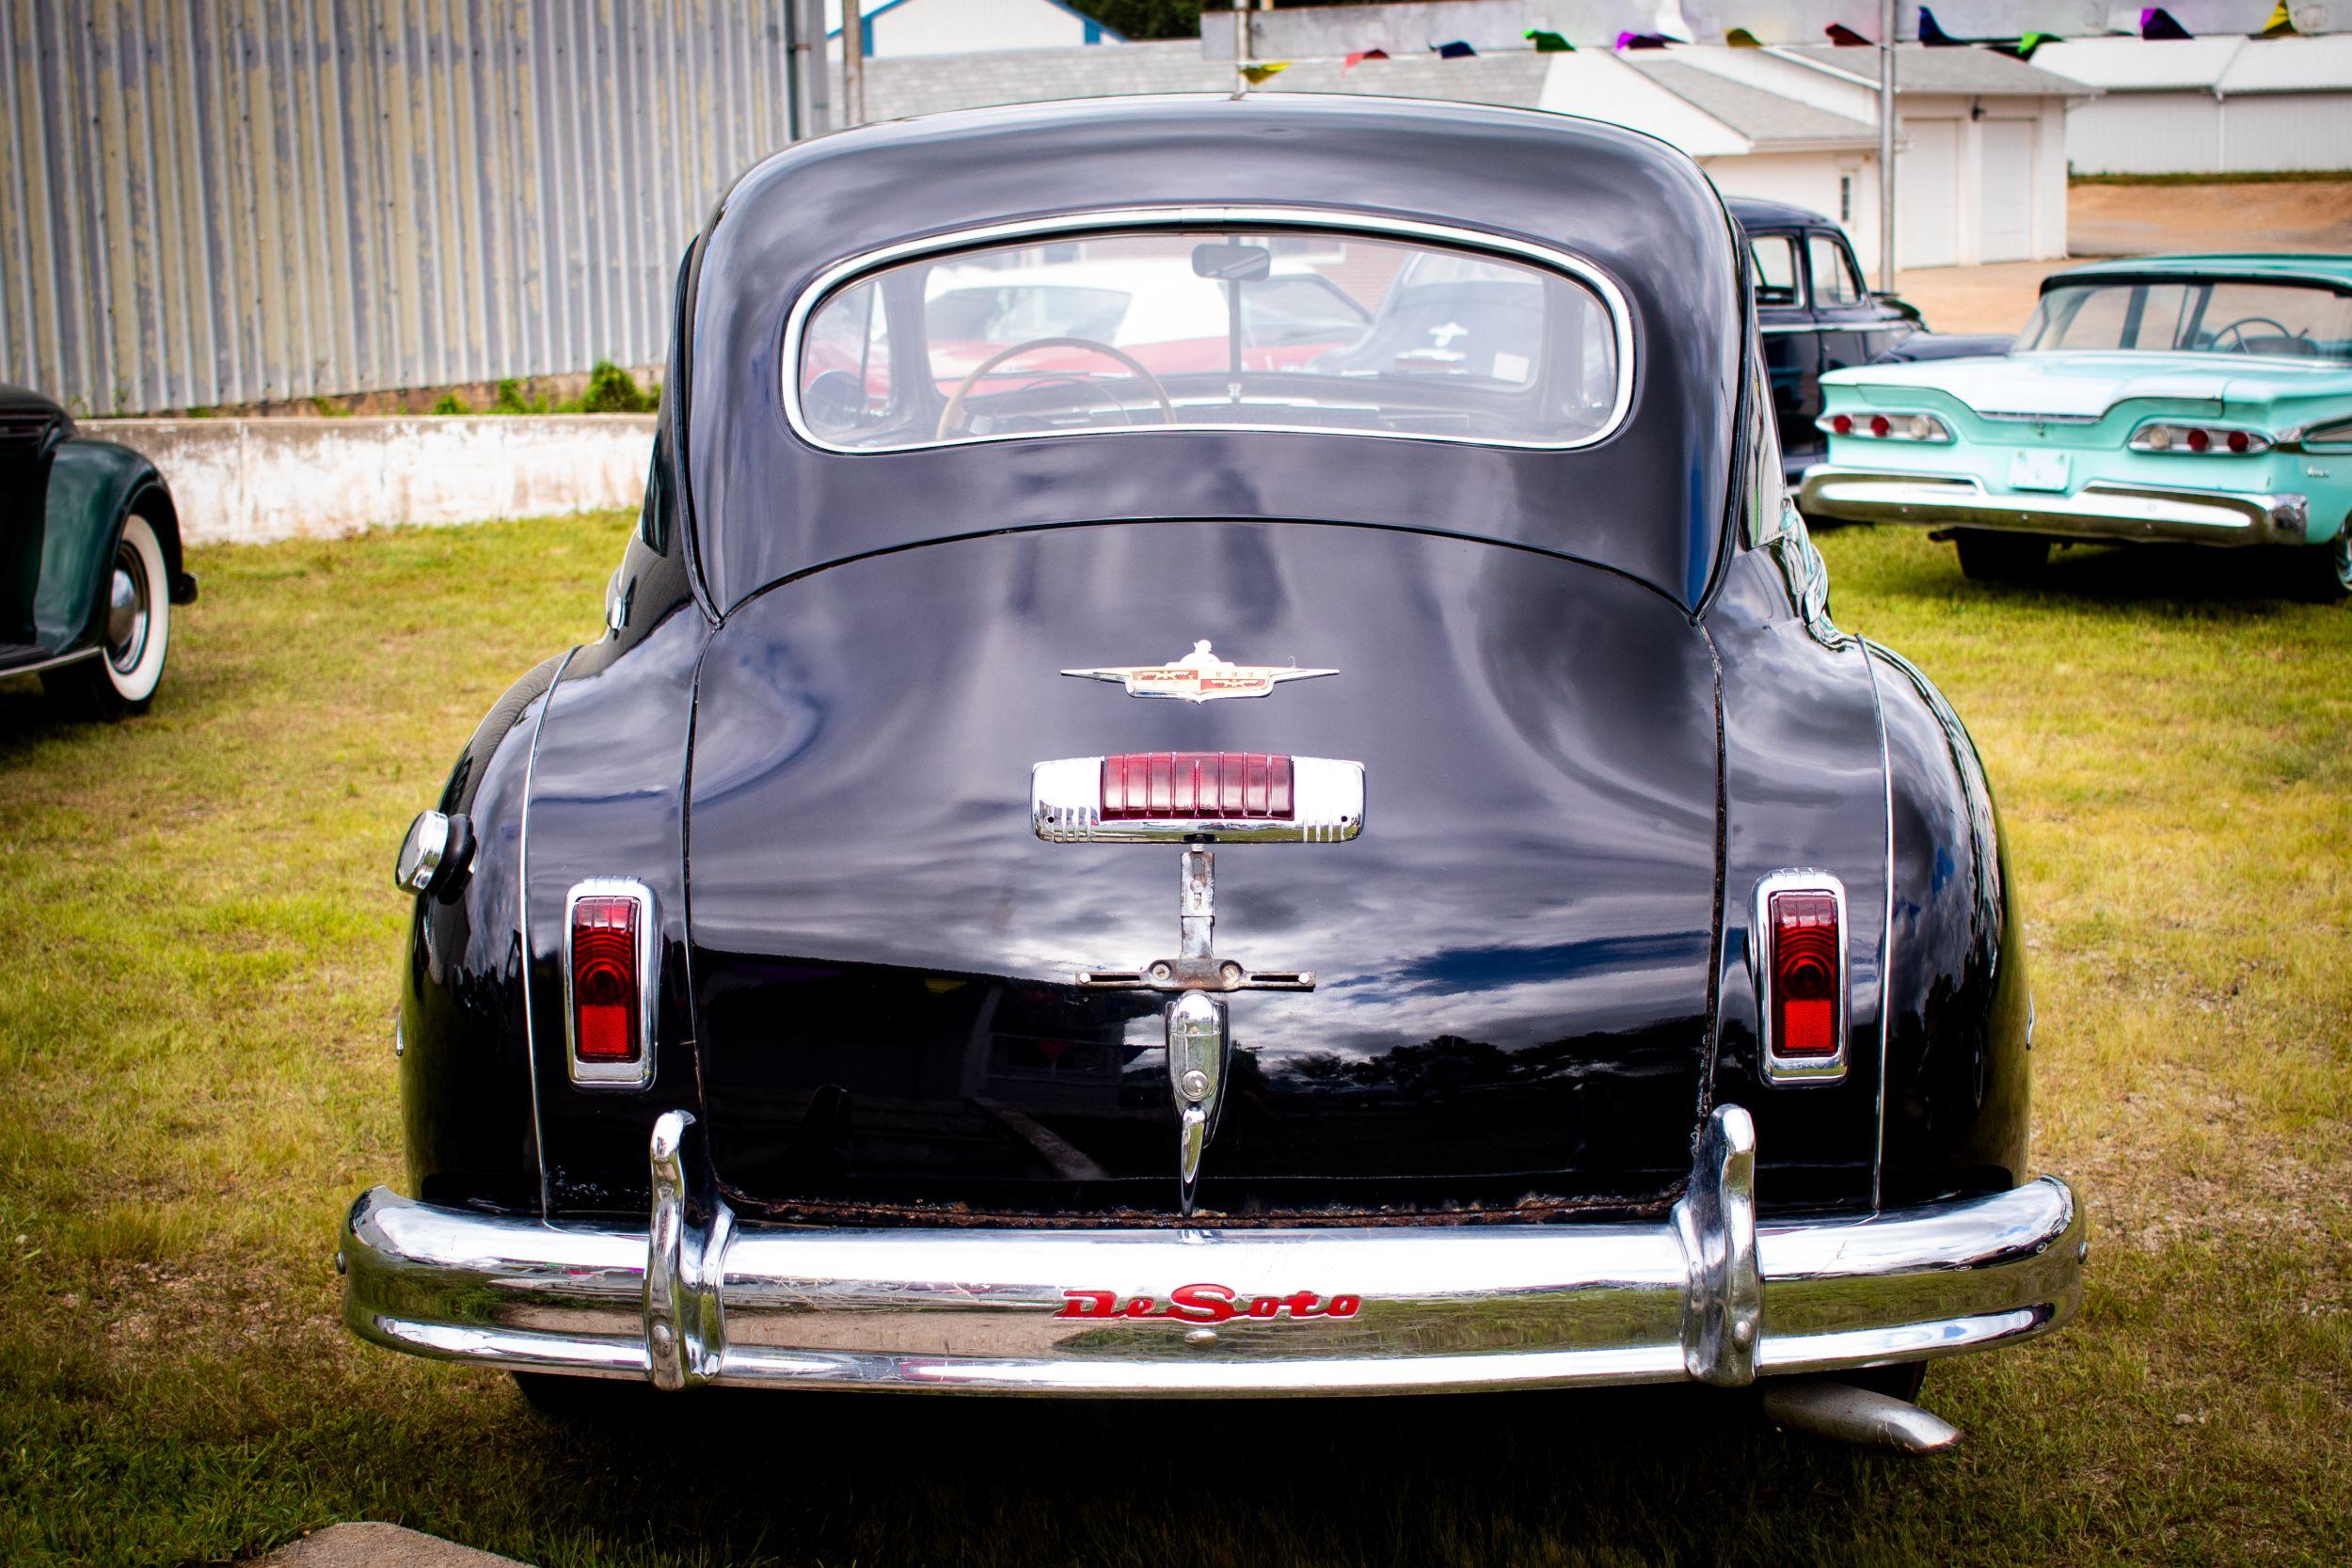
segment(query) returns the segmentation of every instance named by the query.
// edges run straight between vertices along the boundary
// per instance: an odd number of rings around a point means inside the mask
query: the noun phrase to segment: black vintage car
[[[1872,362],[2006,353],[2010,338],[1930,333],[1918,310],[1899,298],[1868,290],[1845,233],[1830,217],[1790,204],[1734,196],[1726,203],[1748,237],[1758,325],[1783,452],[1785,476],[1792,482],[1825,454],[1824,438],[1816,424],[1823,406],[1820,377],[1824,372]]]
[[[168,488],[148,459],[122,446],[81,436],[63,408],[34,391],[0,385],[0,676],[40,674],[50,694],[76,711],[113,719],[146,711],[160,682],[170,644],[170,607],[195,598],[195,578],[183,570],[177,515]]]
[[[993,109],[866,127],[785,150],[736,184],[685,261],[649,496],[608,596],[609,636],[548,660],[498,702],[401,847],[396,877],[416,901],[397,1023],[408,1181],[361,1196],[341,1238],[349,1326],[384,1346],[515,1370],[543,1397],[563,1379],[1112,1395],[1279,1394],[1769,1378],[1787,1419],[1936,1436],[1903,1394],[1925,1359],[2040,1334],[2076,1310],[2086,1221],[2064,1183],[2027,1172],[2027,989],[2020,927],[1985,776],[1961,721],[1917,670],[1831,624],[1821,564],[1785,495],[1738,230],[1695,166],[1652,139],[1559,117],[1459,105],[1252,95]],[[1378,313],[1400,280],[1509,283],[1537,302],[1516,325],[1436,322],[1456,360],[1347,362],[1341,343],[1248,341],[1249,291],[1305,269]],[[1070,299],[1001,300],[999,340],[931,334],[925,305],[955,287],[1082,289],[1151,276],[1107,340],[1072,334]]]

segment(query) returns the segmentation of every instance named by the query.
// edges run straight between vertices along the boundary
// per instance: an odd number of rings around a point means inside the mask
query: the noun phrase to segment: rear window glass
[[[850,279],[818,300],[798,333],[796,423],[812,440],[845,450],[880,451],[966,441],[1165,427],[1311,430],[1542,446],[1574,446],[1606,434],[1624,405],[1623,320],[1592,283],[1549,265],[1479,251],[1335,230],[1217,227],[1046,237],[925,256]]]
[[[2220,353],[2352,363],[2352,297],[2319,285],[2226,279],[2118,279],[2058,285],[2044,294],[2016,346],[2027,350],[2106,350]]]

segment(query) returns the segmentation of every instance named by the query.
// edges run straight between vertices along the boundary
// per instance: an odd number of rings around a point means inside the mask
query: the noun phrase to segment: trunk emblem
[[[1198,640],[1190,653],[1168,664],[1151,666],[1083,668],[1062,670],[1066,676],[1121,683],[1129,696],[1169,698],[1197,703],[1224,698],[1267,696],[1280,682],[1337,674],[1337,669],[1240,665],[1214,655],[1210,640]]]

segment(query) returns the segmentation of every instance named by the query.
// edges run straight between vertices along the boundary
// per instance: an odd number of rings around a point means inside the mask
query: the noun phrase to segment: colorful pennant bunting
[[[1860,33],[1841,24],[1833,23],[1825,30],[1826,35],[1835,45],[1842,47],[1871,47],[1874,41]]]
[[[1619,51],[1642,49],[1664,49],[1671,41],[1666,36],[1651,33],[1628,32],[1622,32],[1617,36],[1613,47]]]
[[[1935,20],[1931,9],[1923,4],[1918,10],[1917,30],[1919,41],[1927,47],[1963,47],[1966,41],[1949,36]]]
[[[1745,48],[1763,48],[1762,43],[1752,32],[1743,27],[1733,27],[1726,31],[1724,40],[1727,46]]]
[[[1391,57],[1386,51],[1378,48],[1373,48],[1345,55],[1343,66],[1343,74],[1359,64],[1369,60],[1384,60]]]
[[[1242,64],[1239,68],[1241,75],[1252,86],[1261,85],[1289,68],[1290,61],[1265,61]]]
[[[1995,52],[2025,61],[2029,61],[2034,52],[2043,43],[2057,41],[2057,36],[2037,32],[2025,33],[2014,44],[1989,43],[1985,46]]]
[[[2160,6],[2142,8],[2140,15],[2140,35],[2143,40],[2159,41],[2186,40],[2193,36]]]
[[[1532,42],[1535,53],[1573,52],[1573,46],[1560,33],[1539,29],[1528,29],[1523,36]]]
[[[2297,31],[2290,15],[2287,0],[2278,0],[2272,15],[2257,37],[2266,39],[2296,35]]]
[[[1433,50],[1441,59],[1456,59],[1475,56],[1476,51],[1467,40],[1456,40],[1443,44],[1433,46]]]

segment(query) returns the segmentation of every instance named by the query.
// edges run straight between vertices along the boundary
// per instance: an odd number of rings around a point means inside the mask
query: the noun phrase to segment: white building
[[[861,7],[861,35],[867,58],[1124,42],[1122,37],[1062,0],[865,0]],[[829,44],[833,59],[841,58],[842,0],[825,0]]]
[[[1875,271],[1878,244],[1876,51],[1802,47],[1753,49],[1695,45],[1669,49],[1539,54],[1522,49],[1446,61],[1422,52],[1345,69],[1340,59],[1295,60],[1266,90],[1398,95],[1537,108],[1599,119],[1654,135],[1693,155],[1727,193],[1773,198],[1821,212],[1845,225],[1866,267]],[[1911,267],[2064,256],[2066,214],[2065,105],[2093,89],[1987,50],[1898,49],[1899,262]],[[1184,41],[1089,49],[1014,50],[879,59],[868,69],[867,114],[882,119],[960,107],[1117,94],[1232,90],[1232,65],[1205,57],[1199,42]]]
[[[2204,173],[2342,169],[2352,167],[2352,35],[2266,40],[2231,36],[2153,42],[2127,37],[2089,39],[2046,44],[2035,54],[2035,64],[2100,90],[2101,97],[2077,106],[2067,120],[2067,156],[2077,173]]]

